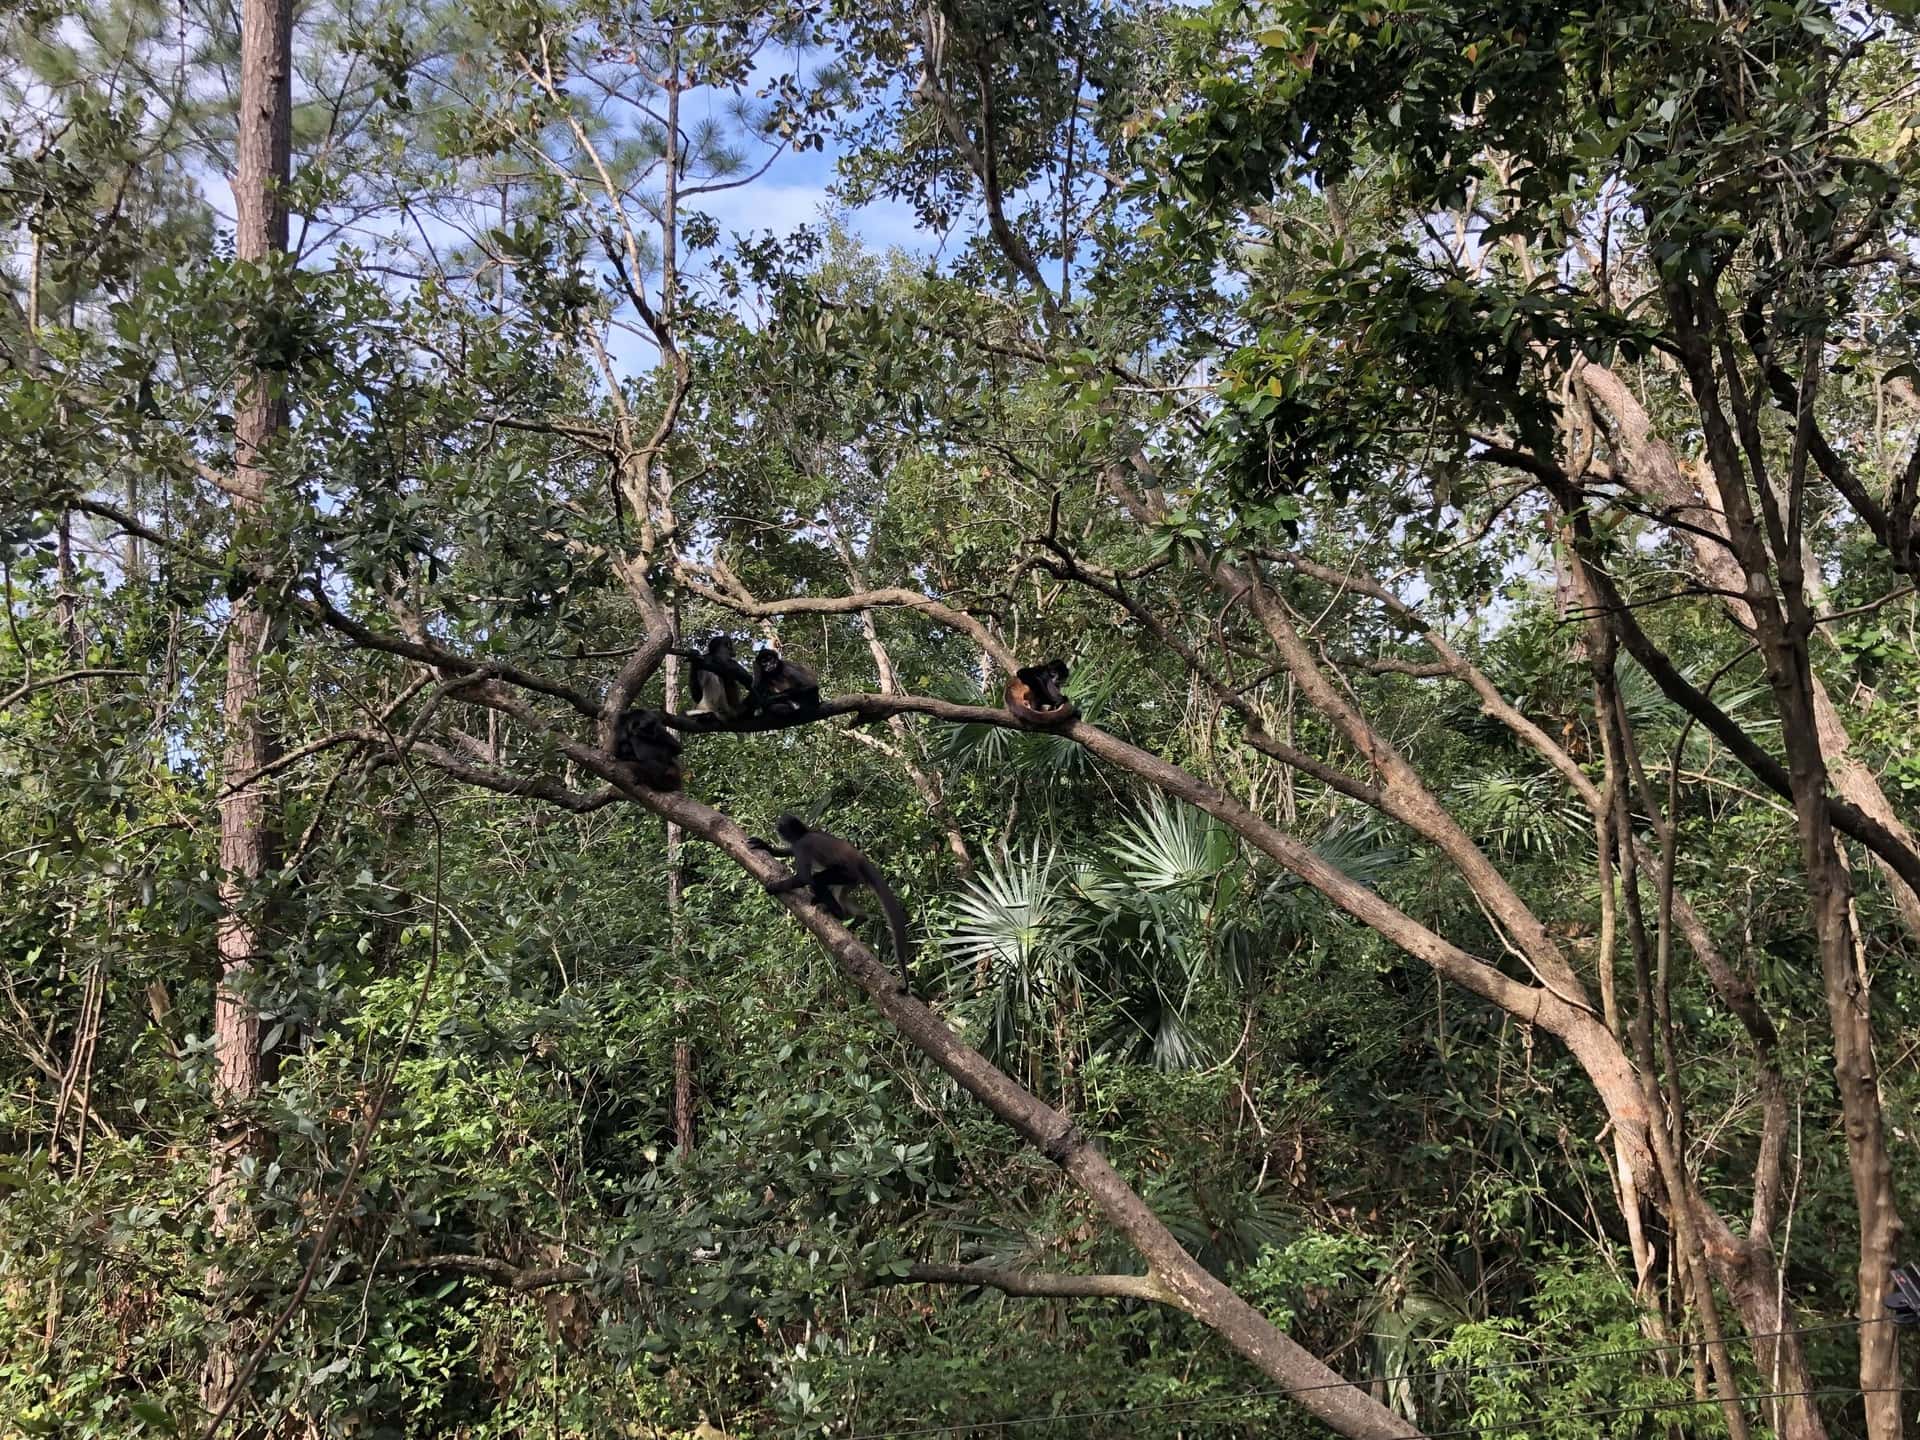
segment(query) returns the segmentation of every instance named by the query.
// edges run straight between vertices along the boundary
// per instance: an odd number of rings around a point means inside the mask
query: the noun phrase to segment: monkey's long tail
[[[869,883],[880,901],[889,922],[903,991],[909,995],[913,992],[909,966],[909,947],[907,915],[900,900],[876,869]]]

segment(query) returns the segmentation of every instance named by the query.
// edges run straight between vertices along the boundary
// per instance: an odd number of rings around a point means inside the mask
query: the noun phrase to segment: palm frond
[[[1156,791],[1109,847],[1125,875],[1143,891],[1177,890],[1213,881],[1232,861],[1236,852],[1231,833],[1218,819]]]
[[[1332,816],[1309,846],[1318,857],[1361,885],[1377,890],[1386,878],[1406,863],[1409,852],[1391,837],[1386,819],[1371,811],[1343,810]],[[1292,874],[1282,874],[1269,884],[1262,899],[1276,902],[1301,889],[1305,883]]]
[[[1587,817],[1556,775],[1490,769],[1457,782],[1451,789],[1457,811],[1481,840],[1483,846],[1505,857],[1558,855],[1566,852],[1586,835]]]
[[[966,884],[949,905],[949,920],[942,946],[956,962],[974,967],[984,964],[998,972],[1007,968],[1029,969],[1038,955],[1079,929],[1078,917],[1073,913],[1066,879],[1055,850],[1041,851],[1037,843],[1024,854],[1004,856],[988,852],[985,868]]]

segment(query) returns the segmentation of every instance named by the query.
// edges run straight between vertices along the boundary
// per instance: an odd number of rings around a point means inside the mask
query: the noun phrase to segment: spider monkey
[[[753,687],[753,677],[736,659],[732,638],[725,635],[713,635],[703,651],[684,649],[673,652],[692,662],[690,688],[698,699],[689,714],[712,717],[714,724],[732,724],[750,714],[749,697]]]
[[[851,916],[837,892],[864,885],[874,891],[889,921],[899,973],[901,993],[912,995],[906,917],[902,904],[879,869],[854,844],[824,831],[811,828],[793,814],[784,814],[776,821],[777,832],[787,845],[776,846],[758,837],[750,837],[750,846],[776,856],[791,857],[794,874],[787,879],[766,884],[767,892],[776,895],[810,886],[813,902],[837,919],[846,920]]]
[[[642,784],[656,791],[675,791],[681,789],[683,774],[680,759],[683,742],[664,724],[660,711],[635,707],[624,712],[616,722],[614,758],[634,767]]]
[[[760,649],[755,654],[751,698],[754,711],[781,718],[806,714],[820,708],[820,692],[816,674],[806,666],[786,659],[771,649]]]
[[[1064,695],[1061,688],[1070,675],[1069,667],[1063,660],[1053,659],[1042,665],[1018,668],[1006,688],[1006,706],[1015,716],[1030,725],[1048,726],[1064,724],[1076,718],[1078,709]]]
[[[1910,1264],[1894,1269],[1891,1277],[1893,1294],[1885,1301],[1895,1325],[1905,1327],[1920,1326],[1920,1264]]]

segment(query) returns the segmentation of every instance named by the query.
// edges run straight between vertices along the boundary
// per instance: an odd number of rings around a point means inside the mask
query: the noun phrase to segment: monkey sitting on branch
[[[696,698],[688,716],[701,716],[709,729],[735,724],[748,716],[752,709],[753,677],[736,657],[732,638],[722,633],[709,638],[704,650],[680,649],[671,652],[691,662],[690,689]]]
[[[777,832],[787,845],[778,847],[756,836],[748,839],[751,847],[773,855],[792,858],[793,874],[787,879],[766,884],[768,894],[779,895],[810,886],[812,900],[832,917],[844,921],[852,917],[843,900],[844,892],[864,885],[877,895],[890,926],[902,993],[911,995],[907,917],[903,906],[878,867],[850,842],[822,830],[812,829],[793,814],[783,814],[776,822]]]
[[[684,778],[681,764],[682,742],[666,725],[659,710],[634,708],[623,713],[615,724],[614,758],[631,766],[641,784],[650,789],[663,792],[680,790]]]
[[[1071,671],[1064,660],[1054,659],[1042,665],[1018,668],[1006,688],[1005,697],[1006,708],[1027,725],[1046,727],[1062,725],[1077,718],[1077,709],[1061,690]]]
[[[800,718],[809,716],[820,708],[820,690],[816,674],[806,666],[784,658],[775,650],[762,648],[755,653],[750,701],[753,712],[777,718]]]

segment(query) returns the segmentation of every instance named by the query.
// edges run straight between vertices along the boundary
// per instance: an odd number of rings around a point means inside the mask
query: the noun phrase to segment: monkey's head
[[[808,833],[809,827],[799,818],[791,814],[783,814],[776,820],[776,832],[790,845],[802,838]]]
[[[735,655],[734,645],[730,635],[713,635],[708,641],[706,651],[709,658],[733,660]]]
[[[1064,683],[1070,676],[1070,671],[1066,662],[1060,658],[1049,661],[1043,668],[1044,671],[1052,673],[1060,683]]]
[[[631,709],[624,716],[628,732],[651,739],[657,739],[669,734],[659,711],[652,709]]]
[[[781,663],[780,656],[776,651],[762,648],[755,653],[754,662],[756,672],[763,677],[770,678],[776,675]]]

